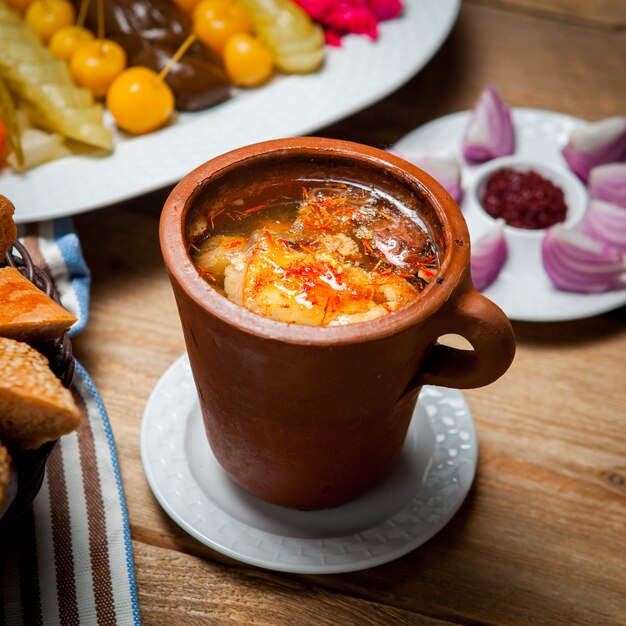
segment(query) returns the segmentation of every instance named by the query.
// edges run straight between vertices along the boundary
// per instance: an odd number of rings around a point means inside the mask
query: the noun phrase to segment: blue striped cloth
[[[10,545],[1,546],[6,538],[0,537],[0,624],[140,624],[129,522],[115,443],[108,416],[99,393],[85,369],[78,362],[72,391],[85,416],[80,430],[62,438],[49,457],[41,490],[15,530],[11,530]],[[78,318],[70,334],[75,335],[83,330],[88,320],[90,274],[83,257],[79,240],[69,218],[20,227],[20,237],[36,263],[52,276],[64,306]]]
[[[39,225],[39,229],[48,228],[52,230],[52,239],[59,250],[62,262],[60,267],[49,267],[52,273],[53,278],[61,273],[68,278],[69,288],[76,300],[78,306],[75,310],[71,311],[78,319],[70,331],[70,336],[80,333],[86,326],[89,314],[89,303],[90,273],[83,256],[79,239],[74,229],[71,218],[62,218],[54,221]],[[64,294],[61,292],[62,299]]]

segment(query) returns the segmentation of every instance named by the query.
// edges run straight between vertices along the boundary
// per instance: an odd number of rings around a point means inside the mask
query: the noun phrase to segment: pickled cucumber
[[[0,118],[4,123],[6,130],[9,144],[12,151],[15,155],[17,163],[22,164],[24,160],[21,144],[20,136],[16,113],[12,97],[4,82],[0,78]]]
[[[102,106],[96,102],[88,91],[73,84],[66,64],[57,59],[39,41],[18,14],[11,10],[4,2],[0,0],[0,75],[15,104],[27,112],[33,124],[44,130],[58,133],[62,136],[108,152],[113,149],[113,138],[111,130],[102,125]]]

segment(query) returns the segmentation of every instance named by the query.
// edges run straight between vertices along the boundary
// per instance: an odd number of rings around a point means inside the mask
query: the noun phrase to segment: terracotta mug
[[[474,289],[469,272],[470,244],[466,223],[457,205],[443,187],[423,171],[396,156],[374,148],[331,139],[301,138],[271,141],[244,147],[210,160],[186,176],[171,193],[164,206],[160,226],[161,247],[177,303],[209,442],[218,462],[235,482],[264,500],[287,507],[313,509],[336,506],[352,500],[379,482],[389,473],[401,451],[422,384],[459,388],[474,388],[492,383],[508,369],[515,352],[514,332],[502,310]],[[254,313],[231,302],[207,284],[197,272],[188,253],[189,229],[196,211],[239,189],[249,197],[266,185],[283,180],[324,177],[360,183],[382,190],[419,212],[441,250],[439,275],[417,298],[392,313],[370,321],[341,326],[319,327],[283,323]],[[474,350],[460,350],[437,343],[440,336],[451,333],[466,337]]]

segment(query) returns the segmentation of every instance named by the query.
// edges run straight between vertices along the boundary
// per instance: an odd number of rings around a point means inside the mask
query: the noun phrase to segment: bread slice
[[[76,320],[74,316],[39,289],[16,269],[11,267],[0,268],[0,336],[28,342],[46,341],[58,337],[68,330]]]
[[[82,415],[70,391],[64,387],[60,381],[50,369],[46,358],[27,344],[5,338],[0,338],[0,439],[18,449],[34,449],[76,429],[81,423]]]
[[[8,450],[0,442],[0,519],[8,509],[16,495],[18,486],[17,481],[17,473]]]
[[[17,234],[16,226],[13,220],[14,208],[13,204],[4,196],[0,195],[0,262],[3,260],[12,243],[16,240]]]

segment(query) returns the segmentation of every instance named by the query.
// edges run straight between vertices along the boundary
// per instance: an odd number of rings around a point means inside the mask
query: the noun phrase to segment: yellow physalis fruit
[[[13,9],[22,14],[25,12],[28,7],[34,0],[5,0],[9,7],[13,8]]]
[[[90,89],[96,98],[101,98],[105,96],[113,80],[125,69],[127,61],[124,49],[114,41],[106,39],[95,39],[78,47],[72,55],[70,61],[70,71],[75,82],[80,86]]]
[[[145,67],[135,66],[120,73],[115,79],[109,88],[106,100],[106,105],[119,127],[132,134],[142,134],[151,132],[160,128],[170,119],[174,109],[174,96],[168,85],[153,71]]]
[[[236,0],[200,0],[193,11],[193,30],[197,37],[217,54],[221,54],[227,39],[234,34],[251,32],[252,26],[249,15],[245,7]]]
[[[83,27],[75,25],[70,25],[62,28],[55,32],[51,38],[48,47],[52,54],[59,59],[69,62],[73,54],[79,47],[95,38],[92,32]]]
[[[73,5],[67,0],[33,0],[26,10],[25,16],[25,20],[28,25],[44,44],[47,44],[54,33],[61,28],[73,24],[75,20],[75,11]]]
[[[223,55],[224,65],[231,81],[236,85],[248,87],[255,87],[267,81],[272,74],[274,63],[272,54],[268,49],[258,38],[246,33],[241,33],[230,36],[224,46]]]

